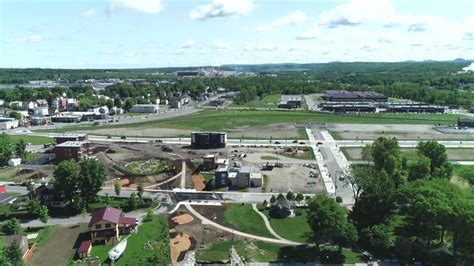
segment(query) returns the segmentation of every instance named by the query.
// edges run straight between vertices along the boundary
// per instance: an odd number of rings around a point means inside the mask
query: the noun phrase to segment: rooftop
[[[56,138],[73,138],[84,137],[88,135],[85,133],[65,133],[59,136],[54,137]]]
[[[64,142],[60,144],[56,145],[56,147],[81,147],[86,144],[90,142],[86,141],[67,141],[65,142]]]

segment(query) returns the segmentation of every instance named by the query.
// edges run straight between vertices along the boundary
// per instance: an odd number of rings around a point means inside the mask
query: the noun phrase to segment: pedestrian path
[[[205,224],[210,225],[224,231],[237,235],[247,238],[248,238],[265,242],[278,244],[289,245],[299,245],[300,243],[295,242],[287,240],[270,238],[266,237],[258,236],[252,234],[246,233],[229,228],[214,222],[205,217],[196,211],[191,205],[187,204],[185,204],[185,206],[190,213],[202,221],[202,224]]]

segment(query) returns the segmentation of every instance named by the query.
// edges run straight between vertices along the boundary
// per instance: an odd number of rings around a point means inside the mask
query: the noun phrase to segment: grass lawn
[[[38,248],[41,248],[44,244],[48,242],[48,241],[57,229],[59,227],[56,225],[52,226],[41,227],[33,228],[28,229],[30,230],[25,230],[25,233],[28,234],[34,233],[38,233],[38,235],[36,239],[32,239],[31,242],[36,243],[38,244]]]
[[[48,144],[53,142],[53,139],[49,137],[38,136],[16,135],[10,135],[11,138],[13,142],[17,143],[18,142],[22,139],[27,143],[31,143],[33,145],[41,145]]]
[[[261,156],[261,158],[259,159],[266,160],[277,160],[280,158],[273,156]]]
[[[231,106],[235,107],[239,107],[260,108],[277,108],[281,100],[281,94],[270,94],[272,95],[267,95],[258,100],[250,101],[246,103],[242,104],[232,104]]]
[[[264,126],[279,123],[340,123],[363,124],[437,124],[452,124],[456,123],[457,119],[465,116],[450,114],[362,114],[358,115],[350,114],[341,114],[319,113],[304,111],[269,111],[247,110],[230,110],[226,111],[206,110],[201,112],[176,118],[156,121],[146,121],[129,125],[78,126],[73,126],[50,130],[45,130],[48,132],[63,132],[81,130],[90,130],[108,128],[126,128],[131,127],[135,128],[156,127],[211,131],[229,131],[246,126],[247,127]]]
[[[474,165],[454,165],[453,163],[453,178],[455,182],[457,177],[458,178],[459,178],[460,183],[464,183],[464,185],[469,184],[474,185]]]
[[[196,253],[196,259],[198,263],[205,262],[219,262],[228,260],[229,249],[233,246],[241,257],[245,258],[246,262],[314,262],[319,260],[323,263],[339,263],[352,264],[364,262],[363,255],[348,249],[343,249],[342,255],[338,254],[334,249],[328,248],[322,248],[322,254],[318,255],[312,247],[290,247],[258,241],[247,241],[240,240],[236,241],[229,241],[212,244],[207,250],[198,250]]]
[[[204,180],[206,183],[213,179],[214,179],[214,174],[212,173],[199,173],[203,176]]]
[[[273,238],[271,234],[267,229],[262,218],[255,212],[250,204],[243,204],[245,205],[237,204],[230,204],[226,210],[222,215],[221,220],[223,224],[231,226],[237,230],[248,233],[257,235],[262,236]]]
[[[121,258],[114,264],[118,266],[123,265],[166,265],[170,264],[170,253],[167,218],[163,216],[159,216],[150,221],[143,222],[139,227],[137,233],[130,236],[127,241],[127,247]],[[105,245],[94,245],[92,249],[91,256],[98,256],[103,264],[108,265],[108,251],[113,248],[113,246]],[[149,241],[156,241],[157,243],[154,250],[146,250],[142,247]]]
[[[307,140],[309,139],[305,129],[303,128],[299,128],[297,132],[298,132],[298,139],[303,140]]]
[[[279,218],[272,218],[269,214],[269,210],[265,210],[264,212],[267,217],[269,217],[270,224],[277,234],[284,238],[301,243],[305,243],[309,242],[308,237],[311,232],[311,229],[307,221],[307,210],[303,208],[298,210],[301,211],[301,215],[289,218],[277,219]]]

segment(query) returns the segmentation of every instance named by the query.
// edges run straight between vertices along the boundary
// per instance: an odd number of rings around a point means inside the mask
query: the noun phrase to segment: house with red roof
[[[120,235],[129,234],[135,230],[137,226],[137,219],[135,218],[122,216],[120,209],[109,207],[99,209],[95,210],[92,215],[89,224],[89,229],[92,243],[102,243],[109,244],[113,243],[118,239]]]

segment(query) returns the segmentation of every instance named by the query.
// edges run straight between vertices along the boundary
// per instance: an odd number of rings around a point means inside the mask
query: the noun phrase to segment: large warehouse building
[[[335,90],[327,90],[322,97],[325,101],[342,102],[387,102],[388,97],[383,94],[375,92],[369,91],[365,92],[357,91]]]
[[[191,147],[197,149],[208,149],[225,148],[227,141],[227,136],[225,132],[192,132],[191,135]]]

